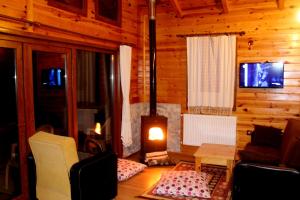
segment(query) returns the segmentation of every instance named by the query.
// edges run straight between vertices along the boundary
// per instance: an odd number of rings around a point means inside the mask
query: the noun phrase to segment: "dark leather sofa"
[[[272,127],[257,127],[251,135],[251,142],[246,145],[245,149],[239,151],[241,161],[236,164],[233,174],[233,183],[232,200],[248,200],[283,199],[287,200],[292,199],[300,199],[300,119],[289,119],[283,134],[274,128]],[[262,131],[259,136],[258,135],[260,131]],[[259,138],[262,136],[266,138]]]

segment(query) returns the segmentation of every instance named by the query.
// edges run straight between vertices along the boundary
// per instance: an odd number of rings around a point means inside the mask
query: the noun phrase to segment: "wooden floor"
[[[144,199],[137,197],[140,195],[156,183],[159,179],[162,173],[165,171],[172,169],[175,166],[161,167],[155,167],[151,166],[153,167],[148,167],[142,172],[136,175],[127,181],[121,182],[118,185],[118,194],[116,198],[116,200],[123,200],[140,199]]]
[[[116,200],[123,200],[140,199],[144,199],[137,197],[140,195],[152,186],[160,179],[161,175],[164,171],[171,170],[174,166],[175,165],[171,166],[154,166],[148,167],[142,172],[136,175],[130,179],[126,181],[122,182],[119,182],[118,187],[118,194],[116,198]],[[172,160],[177,163],[178,162],[182,160],[186,161],[190,161],[194,161],[193,155],[192,157],[193,152],[183,153],[174,153],[168,152],[169,155]],[[138,161],[138,154],[132,155],[129,159]]]

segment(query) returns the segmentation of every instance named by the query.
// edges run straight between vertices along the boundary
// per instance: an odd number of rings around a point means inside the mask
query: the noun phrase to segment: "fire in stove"
[[[163,116],[156,115],[154,116],[142,116],[141,121],[141,154],[143,162],[145,161],[145,157],[146,153],[158,152],[159,151],[166,151],[167,147],[167,118]]]
[[[164,135],[162,129],[159,127],[153,127],[149,129],[149,134],[148,139],[151,140],[162,140],[164,139]]]

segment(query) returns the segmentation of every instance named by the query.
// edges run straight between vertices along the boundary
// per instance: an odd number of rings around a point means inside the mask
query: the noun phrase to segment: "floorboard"
[[[140,195],[157,182],[164,171],[170,170],[175,166],[162,166],[158,167],[150,166],[152,167],[147,167],[144,171],[136,175],[130,179],[126,181],[122,182],[119,182],[118,187],[118,194],[116,198],[116,200],[121,200],[140,199],[144,199],[142,198],[138,198],[139,194]]]

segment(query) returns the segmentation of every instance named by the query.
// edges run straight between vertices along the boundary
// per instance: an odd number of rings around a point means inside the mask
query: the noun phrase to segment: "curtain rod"
[[[242,36],[245,35],[245,31],[240,31],[242,32],[231,32],[215,33],[211,33],[195,34],[178,34],[175,36],[183,38],[188,37],[203,36],[211,36],[226,35],[238,35]]]

